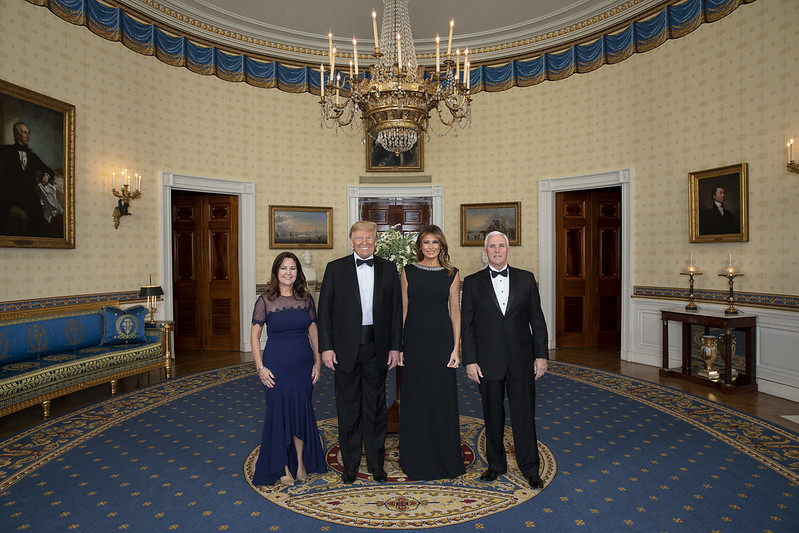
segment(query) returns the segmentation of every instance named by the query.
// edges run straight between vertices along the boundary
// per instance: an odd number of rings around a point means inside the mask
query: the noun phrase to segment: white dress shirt
[[[373,325],[373,312],[374,276],[375,266],[371,267],[365,264],[356,267],[362,310],[362,325]],[[361,259],[355,252],[354,255],[357,264],[357,260]],[[374,259],[373,255],[365,259]]]
[[[500,275],[496,276],[491,275],[491,280],[496,297],[503,315],[506,313],[509,294],[509,276],[504,276]],[[498,270],[489,265],[489,271],[499,272]],[[509,268],[506,264],[505,269]]]

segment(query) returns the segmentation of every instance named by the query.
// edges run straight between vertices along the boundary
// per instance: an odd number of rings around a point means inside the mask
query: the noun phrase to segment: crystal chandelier
[[[457,125],[462,128],[471,123],[471,108],[468,49],[464,53],[463,66],[461,70],[460,50],[456,50],[455,60],[452,53],[452,37],[454,21],[450,21],[447,51],[442,67],[440,59],[440,37],[436,35],[436,53],[435,72],[425,73],[425,67],[418,65],[410,23],[407,0],[384,0],[384,14],[380,38],[378,39],[376,13],[371,12],[375,44],[374,55],[376,62],[364,73],[360,72],[358,63],[357,40],[353,38],[353,61],[349,61],[349,75],[336,70],[336,48],[333,44],[333,35],[329,32],[329,68],[326,76],[324,63],[320,67],[320,76],[322,124],[330,128],[352,127],[353,120],[360,112],[364,137],[371,134],[376,143],[388,151],[398,154],[410,150],[428,129],[431,112],[435,111],[439,120],[447,129],[441,135],[445,135]]]

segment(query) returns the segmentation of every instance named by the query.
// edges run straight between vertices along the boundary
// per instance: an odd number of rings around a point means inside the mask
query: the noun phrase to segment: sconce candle
[[[788,152],[788,157],[787,170],[792,173],[796,173],[799,174],[799,163],[795,162],[793,157],[792,150],[794,142],[794,139],[790,139],[787,144]]]
[[[112,172],[112,194],[118,198],[117,205],[114,209],[113,214],[114,226],[117,230],[122,217],[130,215],[129,208],[130,201],[137,199],[141,197],[141,182],[142,176],[137,173],[133,174],[133,184],[134,190],[131,185],[131,177],[127,169],[123,169],[121,176],[122,178],[122,185],[119,191],[116,187],[116,179],[115,172]]]

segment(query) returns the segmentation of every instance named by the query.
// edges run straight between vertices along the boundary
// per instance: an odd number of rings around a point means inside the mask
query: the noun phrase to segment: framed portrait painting
[[[332,207],[269,206],[270,232],[270,248],[333,248]]]
[[[421,134],[416,143],[409,151],[397,154],[387,150],[375,142],[376,133],[373,127],[370,134],[366,135],[366,170],[369,172],[421,172],[424,170],[423,155],[423,137]]]
[[[75,164],[75,106],[66,103],[22,87],[0,80],[0,246],[26,248],[75,248],[74,168]]]
[[[492,231],[501,231],[507,235],[511,246],[521,246],[521,202],[509,202],[505,203],[493,203],[461,204],[461,246],[483,246],[486,235]]]
[[[738,164],[690,173],[689,180],[690,243],[714,242],[748,242],[748,163]]]

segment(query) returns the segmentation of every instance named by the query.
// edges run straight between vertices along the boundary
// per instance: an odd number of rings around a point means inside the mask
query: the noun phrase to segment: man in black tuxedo
[[[385,440],[387,431],[385,382],[388,370],[397,366],[401,344],[402,315],[401,292],[396,265],[374,255],[378,227],[373,222],[361,221],[355,223],[350,230],[350,240],[354,250],[353,254],[328,263],[323,277],[318,306],[318,322],[319,346],[324,364],[334,371],[334,377],[340,446],[344,471],[341,478],[344,483],[351,483],[355,480],[361,458],[362,442],[364,445],[368,469],[376,481],[385,482],[387,478],[384,468]]]
[[[548,336],[535,277],[531,272],[508,266],[509,244],[506,234],[494,231],[485,236],[485,249],[488,259],[488,267],[463,279],[462,312],[462,354],[468,378],[479,384],[486,430],[486,444],[488,468],[479,478],[483,481],[493,481],[507,470],[507,462],[503,440],[505,423],[504,397],[506,388],[509,402],[517,464],[532,488],[543,488],[543,483],[540,477],[535,420],[535,381],[546,373],[548,356]]]

